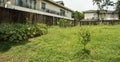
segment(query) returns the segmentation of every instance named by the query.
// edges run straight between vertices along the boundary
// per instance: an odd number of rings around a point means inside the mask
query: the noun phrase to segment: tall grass
[[[8,51],[2,52],[1,50],[2,50],[0,46],[0,61],[1,62],[7,61],[12,62],[119,62],[120,60],[120,29],[120,25],[116,25],[114,26],[80,26],[82,27],[77,26],[75,27],[61,28],[54,26],[49,28],[48,31],[49,31],[48,34],[41,37],[36,38],[32,39],[30,39],[31,42],[19,45],[12,46]],[[80,59],[81,55],[78,53],[81,52],[82,46],[82,45],[78,39],[78,32],[80,28],[88,28],[91,33],[91,42],[86,46],[91,52],[90,57],[84,59]]]

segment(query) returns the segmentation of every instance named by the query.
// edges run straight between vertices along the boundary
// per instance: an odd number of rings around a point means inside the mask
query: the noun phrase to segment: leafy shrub
[[[19,42],[23,40],[27,40],[26,39],[34,37],[39,36],[46,34],[47,34],[47,27],[45,25],[41,24],[0,24],[0,40],[4,41],[15,42]]]
[[[88,56],[89,54],[90,56],[90,50],[86,49],[86,45],[91,41],[91,36],[90,32],[86,29],[82,29],[79,33],[79,41],[80,39],[82,46],[83,44],[83,48],[81,52],[81,53],[83,57],[81,58],[84,58]]]
[[[86,45],[89,44],[87,43],[91,41],[91,36],[89,31],[85,29],[81,29],[83,30],[79,32],[79,39],[81,42],[84,47],[84,49],[86,49]],[[80,40],[80,39],[81,39],[82,40]]]
[[[64,19],[60,19],[58,22],[58,25],[61,27],[66,27],[66,22],[68,21]]]
[[[60,27],[65,27],[74,26],[72,22],[73,21],[68,21],[64,19],[60,19],[57,23]]]

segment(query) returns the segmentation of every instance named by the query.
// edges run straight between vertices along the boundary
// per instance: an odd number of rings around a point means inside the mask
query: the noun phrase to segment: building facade
[[[58,20],[62,18],[67,20],[71,20],[69,21],[75,20],[72,17],[72,12],[74,11],[64,6],[63,2],[59,1],[60,2],[56,2],[52,0],[0,0],[0,23],[9,22],[13,22],[11,21],[18,22],[27,22],[25,21],[34,23],[38,22],[43,23],[50,25],[56,24]]]
[[[102,20],[119,20],[118,15],[116,12],[108,10],[103,10],[99,11],[99,19]],[[84,19],[88,21],[91,20],[89,21],[94,20],[98,20],[98,11],[96,10],[90,10],[82,12],[84,13],[85,17]]]

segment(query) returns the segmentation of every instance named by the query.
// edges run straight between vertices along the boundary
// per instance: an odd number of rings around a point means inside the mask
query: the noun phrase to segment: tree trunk
[[[100,18],[99,14],[100,16],[100,10],[97,10],[97,14],[98,18],[97,17],[98,21],[100,21],[99,17]]]
[[[120,11],[119,9],[118,13],[119,21],[120,19]]]

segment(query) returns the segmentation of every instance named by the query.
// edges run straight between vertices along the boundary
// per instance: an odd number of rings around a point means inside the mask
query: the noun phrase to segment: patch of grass
[[[32,39],[31,39],[29,43],[27,43],[19,45],[14,46],[10,46],[9,50],[1,51],[0,52],[0,62],[34,62],[119,62],[120,60],[120,29],[120,25],[111,26],[107,26],[108,25],[104,26],[85,26],[77,27],[79,26],[74,27],[62,28],[56,27],[54,26],[49,28],[48,31],[49,31],[47,35],[43,35],[43,36]],[[88,28],[91,33],[91,41],[86,47],[91,51],[90,56],[84,59],[79,59],[81,58],[81,54],[78,53],[81,52],[82,48],[82,45],[78,39],[78,32],[80,29],[81,28]],[[9,44],[7,44],[6,43],[4,47],[3,44],[0,44],[0,50],[5,48],[6,49],[7,49],[6,46],[7,45],[9,46]]]

